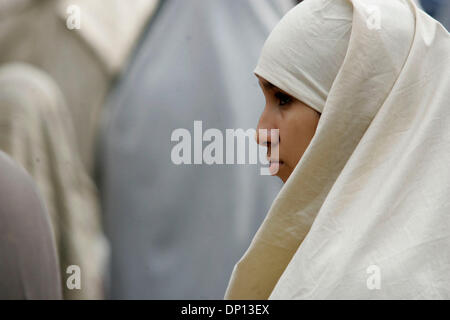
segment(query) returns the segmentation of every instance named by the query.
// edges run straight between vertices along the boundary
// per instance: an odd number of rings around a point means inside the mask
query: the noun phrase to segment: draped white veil
[[[414,5],[413,0],[306,0],[288,13],[277,26],[267,40],[255,72],[322,113],[316,133],[298,165],[278,195],[247,251],[235,267],[225,297],[229,299],[341,299],[450,298],[450,35],[440,24]]]

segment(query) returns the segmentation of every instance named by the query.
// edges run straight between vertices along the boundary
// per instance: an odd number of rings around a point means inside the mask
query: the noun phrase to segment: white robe
[[[171,162],[171,149],[176,143],[171,142],[171,134],[175,129],[185,128],[191,131],[195,120],[202,120],[204,130],[211,128],[220,129],[255,128],[265,101],[252,72],[265,38],[284,13],[294,5],[292,1],[242,0],[174,0],[166,1],[156,14],[129,69],[112,95],[103,135],[100,167],[103,178],[102,191],[106,231],[111,241],[112,262],[110,298],[190,299],[222,299],[233,266],[243,253],[281,186],[277,180],[260,176],[258,166],[228,165],[176,165]]]

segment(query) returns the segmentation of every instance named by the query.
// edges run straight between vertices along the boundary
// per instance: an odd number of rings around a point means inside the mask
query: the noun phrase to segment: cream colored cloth
[[[290,177],[278,195],[246,253],[235,267],[225,297],[229,299],[393,299],[450,298],[450,82],[450,36],[442,26],[408,0],[306,0],[286,15],[266,42],[256,73],[298,98],[303,99],[322,111],[316,134]],[[328,39],[340,33],[328,33],[330,24],[346,29],[350,19],[352,28],[344,60],[337,71],[327,60],[330,56],[338,62],[341,50],[335,39]],[[284,32],[304,25],[307,30]],[[330,86],[329,75],[338,72]],[[334,5],[333,14],[327,9]],[[298,64],[299,70],[292,69]]]
[[[155,11],[158,0],[137,0],[132,2],[124,0],[92,1],[88,0],[0,0],[0,149],[8,153],[32,175],[37,184],[49,210],[60,256],[65,298],[74,299],[98,299],[103,297],[102,279],[105,275],[105,260],[107,249],[100,225],[99,206],[96,191],[89,176],[92,172],[98,120],[103,100],[113,79],[124,66],[143,28]],[[82,284],[81,290],[69,290],[65,284],[66,270],[69,265],[80,265]],[[73,12],[69,9],[74,5],[79,8],[81,29],[70,30],[65,23]]]
[[[77,152],[73,127],[62,93],[56,83],[45,73],[31,66],[23,64],[12,64],[0,67],[0,149],[8,154],[25,168],[33,178],[42,196],[49,213],[59,255],[64,295],[65,299],[103,299],[103,279],[105,275],[108,250],[107,243],[101,228],[96,189],[89,178]],[[70,265],[79,265],[81,273],[81,289],[69,289],[65,284],[70,274],[65,273]]]

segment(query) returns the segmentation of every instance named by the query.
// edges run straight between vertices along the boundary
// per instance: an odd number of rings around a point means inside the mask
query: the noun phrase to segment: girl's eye
[[[279,105],[282,106],[287,104],[291,102],[292,100],[289,96],[280,92],[279,92],[275,94],[275,96],[279,101]]]

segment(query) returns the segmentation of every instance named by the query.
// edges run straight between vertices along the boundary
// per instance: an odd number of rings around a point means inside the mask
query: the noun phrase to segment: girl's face
[[[270,171],[285,183],[304,153],[315,133],[320,117],[320,113],[294,98],[261,77],[257,76],[266,101],[265,107],[258,123],[256,141],[262,145],[267,145],[268,151],[267,157],[271,163]],[[270,129],[279,129],[279,135],[278,141],[271,141]],[[267,129],[267,135],[259,133],[260,129]],[[277,150],[279,156],[276,160]]]

